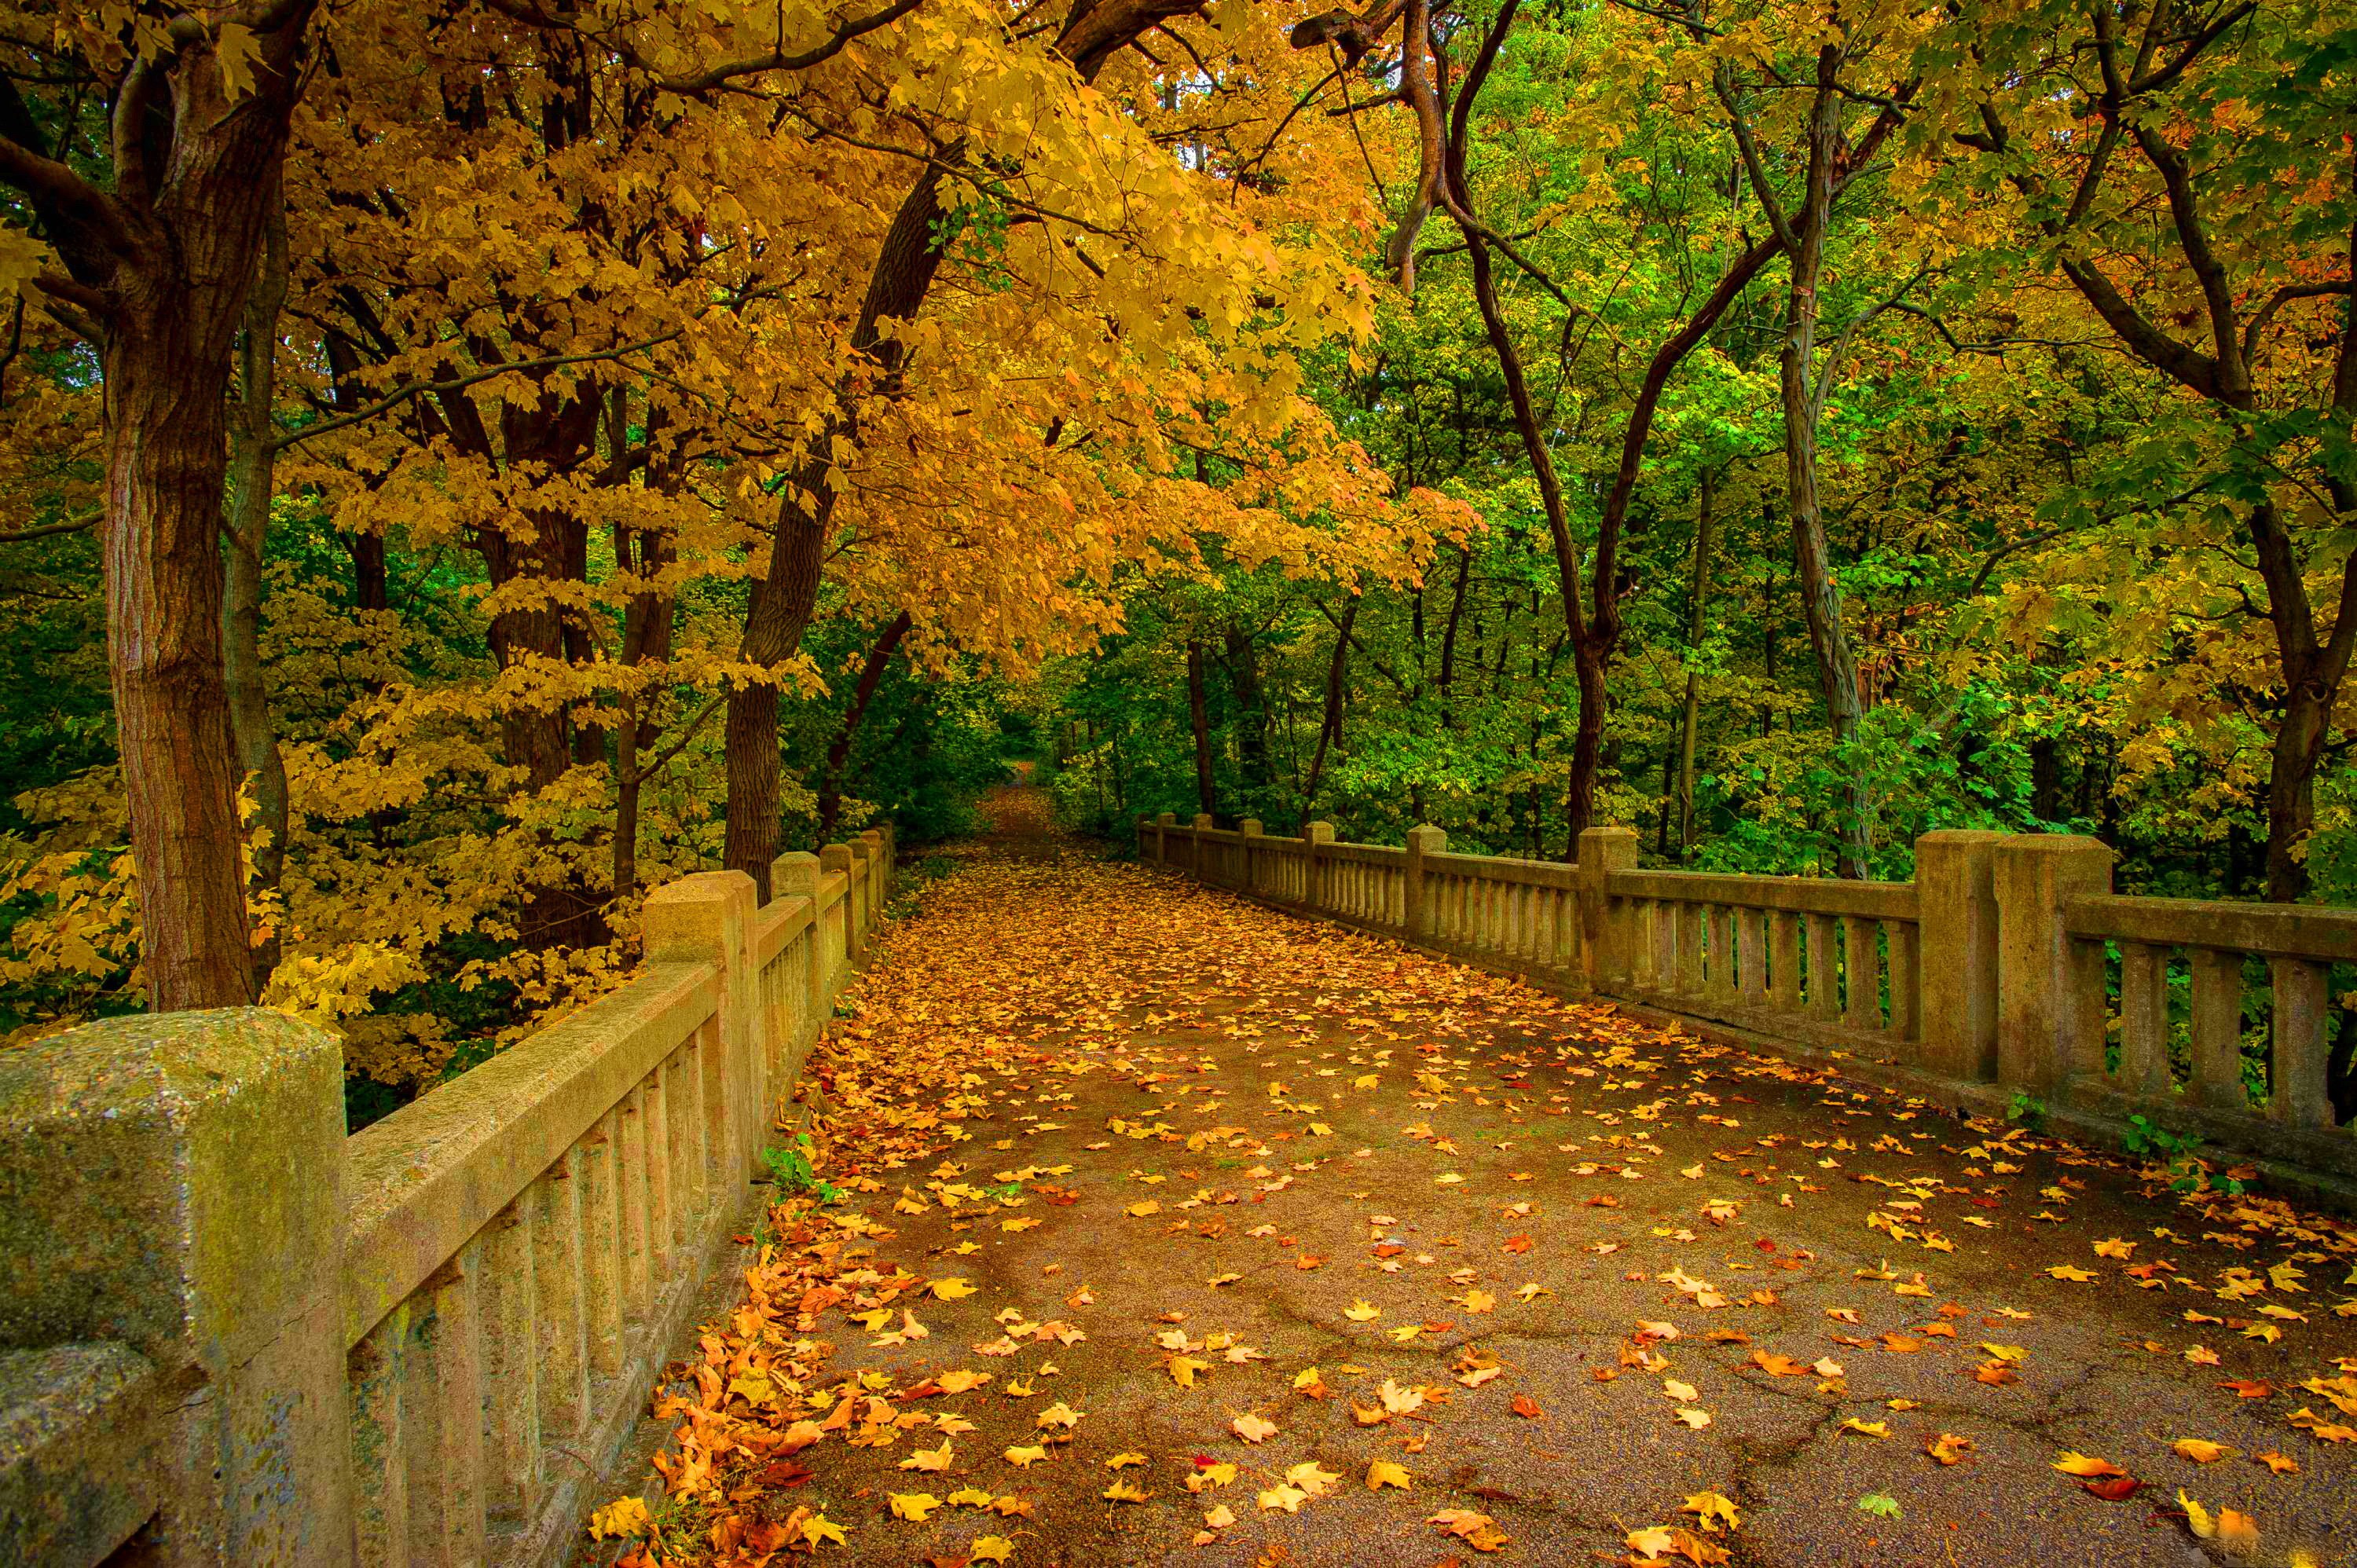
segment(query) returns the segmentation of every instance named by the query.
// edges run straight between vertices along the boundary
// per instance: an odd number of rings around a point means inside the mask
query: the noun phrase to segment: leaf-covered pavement
[[[997,843],[927,891],[920,913],[894,927],[813,1064],[831,1099],[820,1170],[841,1201],[789,1200],[739,1308],[704,1337],[695,1394],[658,1411],[678,1425],[651,1541],[629,1503],[600,1516],[651,1563],[1431,1564],[1457,1561],[1916,1564],[2346,1561],[2357,1530],[2357,1228],[2250,1197],[2181,1197],[2126,1163],[1780,1062],[1684,1040],[1519,984],[1054,843],[1033,821],[1035,795],[1009,792]]]

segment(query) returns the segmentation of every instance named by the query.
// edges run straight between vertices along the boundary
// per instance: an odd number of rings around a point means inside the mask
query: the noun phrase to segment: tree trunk
[[[842,782],[859,726],[892,657],[913,625],[909,614],[903,610],[888,624],[869,651],[851,701],[830,744],[824,762],[818,796],[818,836],[823,843],[830,841],[840,816]]]
[[[1187,668],[1190,720],[1193,741],[1199,811],[1208,816],[1215,813],[1215,796],[1204,684],[1202,643],[1190,639],[1187,646]]]
[[[237,357],[237,408],[231,428],[223,568],[224,671],[235,756],[253,792],[252,861],[254,889],[275,893],[281,886],[289,820],[289,783],[269,709],[259,644],[263,563],[274,493],[275,432],[272,422],[278,321],[287,290],[286,242],[283,210],[274,210],[267,222],[262,259],[247,306]],[[253,947],[253,986],[257,996],[279,961],[283,941],[274,928]],[[269,198],[273,209],[283,209],[283,198]]]
[[[827,478],[836,437],[852,438],[853,387],[846,382],[835,414],[810,443],[815,458],[800,466],[780,499],[770,571],[751,595],[741,656],[745,661],[770,670],[794,654],[814,609],[837,495]],[[777,688],[769,682],[737,681],[729,686],[726,741],[728,801],[723,865],[752,875],[763,903],[770,897],[770,866],[779,847],[780,769]],[[904,194],[877,256],[849,343],[850,351],[873,364],[886,391],[896,388],[905,369],[900,339],[884,335],[884,323],[916,317],[943,259],[935,242],[942,216],[940,166],[927,166]],[[1136,38],[1166,21],[1196,10],[1196,0],[1077,0],[1060,29],[1056,48],[1083,82],[1092,82],[1106,63]],[[962,145],[942,153],[941,166],[963,159]]]
[[[1675,800],[1677,863],[1683,865],[1698,839],[1695,800],[1695,770],[1699,714],[1699,677],[1690,665],[1684,686]],[[1689,660],[1699,647],[1706,632],[1706,607],[1715,527],[1716,475],[1706,467],[1701,474],[1688,623]]]
[[[1824,242],[1829,223],[1841,104],[1834,81],[1839,60],[1838,46],[1828,44],[1820,52],[1817,89],[1809,126],[1809,162],[1802,211],[1796,216],[1780,379],[1785,431],[1789,508],[1802,606],[1816,657],[1829,725],[1836,747],[1835,766],[1844,781],[1838,786],[1836,874],[1846,878],[1865,878],[1872,837],[1868,801],[1853,759],[1841,754],[1857,739],[1863,708],[1859,674],[1844,621],[1840,591],[1832,571],[1818,487],[1816,433],[1820,408],[1814,355]]]
[[[822,465],[810,465],[795,476],[781,504],[769,573],[754,585],[741,655],[746,662],[771,671],[792,655],[808,626],[816,604],[834,503]],[[779,690],[773,680],[736,680],[728,686],[725,744],[727,789],[724,865],[752,876],[763,904],[771,897],[770,867],[779,849],[781,764],[778,738]],[[816,505],[804,508],[796,492],[816,498]]]
[[[1335,645],[1326,679],[1321,728],[1303,795],[1298,822],[1305,824],[1311,819],[1330,746],[1339,746],[1342,736],[1346,665],[1351,628],[1363,601],[1355,596],[1338,626]]]
[[[625,605],[621,662],[633,670],[668,662],[675,622],[675,599],[669,591],[651,585],[662,568],[675,558],[675,543],[666,535],[617,527],[615,543],[617,564],[647,585],[633,592]],[[636,855],[646,774],[640,766],[640,753],[661,734],[662,725],[654,714],[654,701],[644,689],[632,689],[624,701],[622,723],[615,740],[617,801],[611,892],[618,902],[633,897],[639,885]]]
[[[1252,806],[1258,807],[1273,781],[1268,747],[1268,715],[1254,642],[1248,635],[1232,622],[1223,631],[1223,654],[1237,706],[1236,725],[1240,773]]]
[[[247,1004],[254,999],[236,799],[239,777],[224,668],[221,542],[226,465],[223,385],[230,340],[242,300],[222,297],[242,288],[251,266],[235,266],[236,284],[163,280],[121,309],[103,360],[108,418],[105,570],[113,692],[143,913],[142,959],[152,1007],[159,1011]]]

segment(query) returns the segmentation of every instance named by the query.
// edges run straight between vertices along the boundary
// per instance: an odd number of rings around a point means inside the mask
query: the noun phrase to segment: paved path
[[[1517,984],[1059,846],[1037,822],[1037,792],[1007,792],[1000,832],[896,928],[817,1060],[835,1106],[824,1164],[845,1200],[780,1209],[780,1242],[734,1318],[706,1337],[702,1399],[684,1405],[663,1559],[747,1561],[813,1539],[822,1563],[1149,1563],[1347,1565],[1584,1562],[1986,1565],[2352,1561],[2357,1517],[2357,1229],[2255,1199],[2180,1200],[2114,1158],[1953,1116],[1823,1074],[1669,1036]],[[2068,1450],[2126,1473],[2093,1491],[2054,1466]],[[2179,1488],[2225,1533],[2198,1541]],[[2206,1464],[2174,1446],[2187,1438],[2226,1449]]]

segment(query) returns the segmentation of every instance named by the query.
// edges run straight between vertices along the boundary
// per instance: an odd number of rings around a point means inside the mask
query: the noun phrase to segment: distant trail
[[[832,1095],[822,1169],[846,1201],[780,1205],[775,1261],[751,1273],[746,1304],[708,1335],[698,1402],[674,1405],[675,1546],[688,1560],[746,1563],[814,1536],[819,1563],[1010,1563],[1430,1565],[1445,1562],[1915,1565],[2180,1564],[2205,1560],[2175,1496],[2255,1520],[2258,1563],[2348,1562],[2357,1513],[2357,1231],[2265,1201],[2181,1202],[2109,1158],[1914,1106],[1875,1088],[1674,1036],[1377,940],[1296,920],[1146,867],[1108,863],[1057,832],[1040,790],[1013,786],[991,797],[992,834],[896,929],[813,1062]],[[2106,1501],[2053,1466],[2072,1450],[2145,1483]]]

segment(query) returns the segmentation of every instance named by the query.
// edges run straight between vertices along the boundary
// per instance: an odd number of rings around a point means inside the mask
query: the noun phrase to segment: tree
[[[38,306],[92,344],[106,385],[107,497],[103,529],[114,706],[143,910],[143,952],[151,1005],[160,1011],[243,1004],[254,999],[236,800],[240,777],[222,653],[221,532],[227,458],[224,401],[231,355],[278,196],[290,117],[305,81],[316,0],[257,0],[225,11],[110,4],[61,20],[49,45],[8,40],[24,69],[0,78],[0,179],[21,193],[33,227],[6,233],[5,273],[24,280]],[[102,131],[92,114],[101,102],[113,108]],[[112,173],[107,184],[83,172],[96,164]]]

